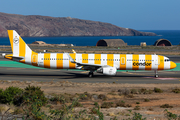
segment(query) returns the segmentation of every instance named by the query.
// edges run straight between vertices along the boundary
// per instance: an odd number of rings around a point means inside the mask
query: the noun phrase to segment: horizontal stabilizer
[[[11,57],[12,59],[16,61],[23,60],[24,60],[24,57],[18,56],[10,56],[6,55],[6,57]]]

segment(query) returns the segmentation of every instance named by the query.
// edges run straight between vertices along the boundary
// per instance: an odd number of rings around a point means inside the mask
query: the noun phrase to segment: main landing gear
[[[88,75],[90,79],[92,77],[93,77],[94,74],[92,73],[95,71],[90,71]]]
[[[89,78],[93,77],[93,72],[89,72],[88,77],[89,75]]]
[[[158,78],[159,77],[156,69],[155,71],[155,77]]]

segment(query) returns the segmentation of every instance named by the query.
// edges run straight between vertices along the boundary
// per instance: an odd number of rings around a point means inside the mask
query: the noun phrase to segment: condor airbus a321
[[[157,71],[160,70],[165,70],[172,69],[176,67],[175,63],[171,61],[167,57],[153,54],[154,55],[136,54],[86,54],[76,53],[74,50],[73,53],[37,53],[32,51],[29,47],[18,34],[15,30],[8,30],[9,37],[12,50],[13,54],[9,54],[7,55],[3,54],[4,57],[8,59],[27,64],[39,67],[49,68],[56,69],[73,69],[88,70],[89,72],[89,77],[93,77],[93,72],[97,71],[95,72],[101,73],[105,75],[116,75],[117,70],[151,70],[155,71],[155,77],[158,77]]]

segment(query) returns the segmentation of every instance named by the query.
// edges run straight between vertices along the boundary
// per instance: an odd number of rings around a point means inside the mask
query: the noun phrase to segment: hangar
[[[97,42],[96,46],[102,46],[115,47],[123,46],[127,46],[127,42],[126,44],[122,39],[102,39]]]
[[[165,39],[161,39],[157,40],[154,44],[154,46],[172,46],[171,42],[169,40]]]

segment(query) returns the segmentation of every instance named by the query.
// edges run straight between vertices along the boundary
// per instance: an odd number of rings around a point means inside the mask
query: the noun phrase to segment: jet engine
[[[117,69],[114,67],[106,66],[108,67],[102,67],[98,69],[97,68],[97,73],[103,73],[105,75],[116,75],[116,73]]]

